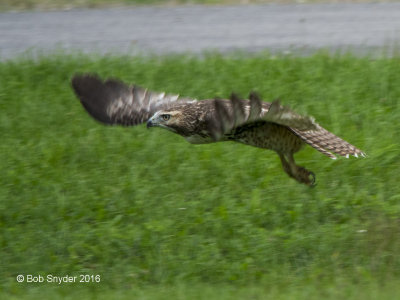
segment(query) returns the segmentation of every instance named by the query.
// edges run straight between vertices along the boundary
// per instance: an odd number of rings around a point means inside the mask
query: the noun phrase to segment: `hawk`
[[[293,155],[301,149],[304,144],[308,144],[330,158],[336,159],[335,154],[348,158],[350,154],[356,157],[365,155],[362,151],[323,128],[311,117],[298,114],[287,107],[280,104],[279,100],[269,103],[263,102],[256,93],[251,93],[248,100],[241,99],[233,93],[229,99],[208,99],[200,101],[168,94],[150,91],[137,85],[128,85],[116,79],[108,79],[104,81],[94,74],[77,74],[72,79],[72,86],[78,98],[88,113],[98,121],[111,125],[133,126],[146,123],[148,128],[153,127],[160,127],[180,135],[192,144],[203,144],[224,141],[232,141],[261,148],[273,150],[278,154],[285,172],[299,182],[311,186],[315,184],[315,174],[303,167],[296,164]]]

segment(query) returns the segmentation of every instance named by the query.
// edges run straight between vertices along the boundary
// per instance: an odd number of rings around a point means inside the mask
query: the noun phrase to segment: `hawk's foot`
[[[283,154],[279,154],[282,164],[284,170],[288,175],[296,180],[301,183],[305,184],[309,186],[315,186],[316,177],[314,173],[310,171],[303,167],[296,165],[292,155],[288,155],[288,161]]]
[[[308,170],[303,167],[299,166],[296,166],[297,168],[294,178],[301,183],[303,183],[309,186],[315,186],[316,177],[314,173],[313,172]]]

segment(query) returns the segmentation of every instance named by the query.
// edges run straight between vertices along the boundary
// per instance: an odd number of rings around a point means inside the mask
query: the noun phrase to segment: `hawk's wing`
[[[316,130],[318,125],[312,117],[299,114],[291,110],[289,107],[280,105],[280,100],[275,100],[270,106],[268,111],[262,118],[263,120],[286,126],[292,128],[302,131]]]
[[[244,100],[240,100],[234,93],[229,100],[214,100],[215,111],[210,122],[210,130],[212,137],[216,140],[221,139],[224,134],[231,133],[236,127],[239,131],[241,126],[247,124],[246,129],[249,125],[261,122],[271,122],[287,127],[302,140],[322,153],[334,159],[336,158],[335,154],[347,157],[351,155],[356,157],[361,156],[366,156],[364,152],[325,129],[315,122],[312,117],[300,115],[285,106],[280,105],[278,100],[271,103],[261,102],[263,101],[254,93],[250,95],[250,101]]]
[[[286,106],[281,106],[278,99],[272,103],[262,102],[258,95],[252,92],[249,97],[250,100],[243,100],[233,93],[229,100],[214,99],[214,108],[215,112],[210,121],[210,130],[214,139],[219,140],[224,134],[228,134],[234,129],[246,124],[262,122],[270,122],[289,127],[292,127],[302,131],[315,130],[318,124],[315,123],[313,118],[297,114]]]
[[[97,75],[87,74],[73,76],[71,81],[73,89],[83,105],[90,115],[99,121],[108,124],[116,124],[128,126],[138,125],[147,121],[156,111],[167,108],[177,102],[188,102],[197,101],[193,99],[182,98],[177,95],[170,95],[163,93],[153,92],[135,85],[129,86],[122,82],[116,79],[109,79],[102,81]]]
[[[336,159],[335,153],[336,154],[346,157],[350,155],[357,157],[360,155],[364,157],[365,153],[351,144],[330,132],[315,122],[314,118],[300,115],[292,111],[287,107],[279,105],[279,101],[274,101],[269,110],[263,119],[282,125],[289,127],[289,129],[305,142],[311,146],[332,159]]]

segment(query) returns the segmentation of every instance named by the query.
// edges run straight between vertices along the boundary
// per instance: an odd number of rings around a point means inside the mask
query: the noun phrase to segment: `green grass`
[[[363,295],[392,299],[399,296],[400,256],[400,106],[400,58],[357,58],[351,55],[335,56],[320,53],[309,57],[285,57],[262,54],[253,57],[209,55],[199,58],[187,56],[151,57],[93,57],[61,54],[32,60],[27,57],[0,63],[0,287],[7,296],[34,298],[44,290],[52,298],[80,291],[88,297],[114,295],[152,299],[166,295],[173,299],[195,298],[245,298],[249,293],[255,298],[314,299],[369,299]],[[69,81],[74,72],[97,72],[104,77],[114,76],[149,88],[198,98],[223,97],[235,91],[243,95],[256,89],[267,102],[277,98],[300,112],[314,116],[320,124],[368,153],[367,159],[340,159],[333,161],[308,146],[297,155],[297,161],[316,173],[318,186],[311,188],[298,184],[282,171],[277,155],[269,151],[227,142],[208,145],[190,145],[180,137],[159,129],[108,127],[97,123],[87,115],[72,92]],[[65,285],[16,283],[17,274],[66,275],[101,274],[101,283]]]
[[[53,299],[111,299],[126,300],[130,299],[153,300],[161,300],[168,299],[181,300],[185,299],[196,300],[221,299],[222,300],[243,299],[290,300],[318,300],[322,299],[333,300],[343,299],[350,300],[390,300],[397,299],[400,294],[398,282],[392,282],[380,284],[372,283],[355,285],[342,280],[328,287],[324,285],[304,283],[296,283],[296,284],[285,282],[286,286],[282,286],[281,282],[274,286],[270,284],[263,285],[237,286],[233,284],[226,285],[216,284],[182,284],[159,286],[150,286],[132,287],[128,289],[116,289],[92,288],[73,286],[54,287],[54,286],[35,287],[28,289],[22,293],[7,294],[7,299],[13,300],[26,299],[40,299],[44,298]]]

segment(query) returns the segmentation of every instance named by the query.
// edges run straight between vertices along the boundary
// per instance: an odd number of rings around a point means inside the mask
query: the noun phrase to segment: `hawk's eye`
[[[164,121],[168,121],[170,119],[170,115],[168,114],[165,114],[161,115],[161,116]]]

